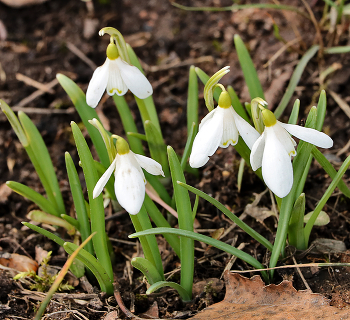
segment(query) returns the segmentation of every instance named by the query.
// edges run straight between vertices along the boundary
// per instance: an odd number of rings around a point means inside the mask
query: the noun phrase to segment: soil
[[[168,1],[154,0],[94,1],[93,6],[90,2],[57,0],[13,9],[0,2],[0,97],[17,111],[22,110],[34,121],[48,146],[58,177],[68,213],[73,208],[65,167],[64,152],[68,151],[78,165],[78,158],[70,128],[70,121],[80,122],[69,98],[59,85],[53,85],[50,92],[42,92],[35,97],[30,96],[38,90],[28,82],[20,80],[22,74],[40,83],[47,84],[55,80],[56,73],[64,73],[74,80],[85,92],[95,66],[104,63],[108,37],[99,37],[98,32],[102,27],[111,26],[120,30],[137,54],[154,89],[154,97],[166,142],[181,155],[186,141],[186,104],[189,66],[193,64],[211,75],[224,66],[230,66],[231,72],[221,80],[224,85],[232,85],[242,102],[250,101],[234,47],[233,34],[239,34],[249,49],[271,109],[277,107],[299,58],[311,45],[323,43],[325,47],[349,44],[349,20],[344,19],[332,34],[326,21],[321,28],[322,43],[312,22],[296,12],[253,8],[231,12],[194,12],[178,9]],[[191,303],[185,305],[172,289],[149,296],[145,296],[146,286],[139,271],[131,270],[129,259],[136,254],[135,246],[113,241],[116,258],[114,273],[120,285],[121,296],[127,308],[141,317],[156,301],[160,318],[188,318],[209,305],[223,299],[225,288],[219,285],[216,292],[204,292],[202,282],[212,278],[219,279],[231,256],[197,243],[195,273],[195,281],[199,288]],[[199,178],[188,174],[187,182],[209,194],[240,215],[257,194],[264,192],[265,186],[251,171],[245,170],[241,191],[237,190],[237,173],[240,159],[233,147],[217,151],[200,173]],[[21,223],[34,205],[15,193],[7,193],[4,188],[0,188],[0,253],[9,252],[35,257],[35,248],[40,247],[53,252],[50,265],[62,266],[66,259],[64,252],[55,244],[23,227]],[[297,97],[301,102],[300,123],[305,119],[309,107],[316,104],[321,87],[320,74],[336,62],[343,66],[326,79],[327,88],[349,102],[350,55],[346,54],[315,56],[307,66],[283,118],[287,119],[293,102]],[[0,113],[0,186],[8,180],[20,182],[43,194],[43,188],[25,152],[4,115]],[[46,311],[47,319],[75,319],[83,316],[88,319],[102,319],[108,312],[116,311],[120,317],[124,317],[113,297],[106,297],[94,286],[95,299],[84,300],[85,288],[80,284],[70,294],[81,293],[80,299],[54,297]],[[41,297],[35,292],[28,292],[28,286],[12,280],[13,272],[0,269],[0,319],[32,319]],[[340,308],[350,308],[350,268],[301,269],[312,292],[322,293],[331,300],[331,304]],[[337,170],[350,153],[348,148],[342,149],[350,139],[350,118],[328,94],[328,109],[324,129],[334,140],[334,148],[325,152]],[[324,209],[331,217],[328,226],[314,228],[311,241],[321,238],[340,240],[349,248],[349,200],[336,190]],[[312,211],[331,181],[318,164],[313,163],[306,183],[307,197],[307,212]],[[200,200],[198,211],[199,232],[208,234],[211,229],[228,228],[231,224],[214,207]],[[230,243],[235,239],[235,246],[245,244],[244,250],[268,265],[268,256],[265,249],[240,230],[234,229],[223,240]],[[114,134],[125,135],[113,100],[109,98],[97,109]],[[127,240],[133,229],[129,217],[125,214],[107,223],[108,236],[113,239]],[[318,262],[350,262],[350,251],[297,255],[297,263]],[[277,221],[271,216],[261,223],[248,216],[244,221],[273,242]],[[279,272],[275,282],[290,278],[297,290],[305,289],[305,284],[293,268],[285,272]],[[205,0],[201,1],[178,1],[181,5],[220,7],[232,5],[230,0]],[[301,40],[279,54],[269,67],[264,66],[285,44],[274,35],[274,22],[279,28],[280,36],[287,42],[301,36]],[[159,237],[167,261],[166,272],[171,272],[179,266],[178,258],[174,257]],[[317,21],[321,21],[324,1],[307,1]],[[139,128],[143,128],[136,106],[128,92],[127,97]],[[270,194],[264,193],[258,206],[271,208]],[[231,270],[250,270],[244,262],[237,260]],[[307,13],[302,1],[283,1]],[[200,118],[208,113],[200,94]],[[293,264],[293,260],[287,259],[282,263]],[[266,3],[262,0],[242,3]],[[349,171],[343,181],[349,182]],[[171,279],[177,282],[178,272]]]

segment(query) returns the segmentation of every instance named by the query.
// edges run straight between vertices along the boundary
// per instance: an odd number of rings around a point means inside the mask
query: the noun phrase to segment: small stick
[[[16,79],[36,88],[39,90],[52,94],[56,93],[55,92],[55,91],[49,88],[48,87],[48,86],[30,78],[20,73],[16,73]]]

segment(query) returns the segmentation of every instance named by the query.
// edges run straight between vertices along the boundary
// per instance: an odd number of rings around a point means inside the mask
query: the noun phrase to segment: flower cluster
[[[223,91],[220,96],[217,107],[204,117],[199,127],[199,131],[194,141],[191,155],[190,156],[190,166],[197,168],[203,166],[208,162],[210,156],[213,155],[219,146],[225,148],[229,145],[235,145],[240,135],[251,150],[250,161],[252,168],[254,171],[261,167],[263,179],[272,192],[281,198],[285,197],[291,190],[293,183],[293,170],[291,158],[297,154],[295,149],[296,143],[291,135],[322,148],[328,148],[332,147],[333,143],[332,139],[325,134],[314,129],[302,127],[295,125],[282,123],[277,121],[273,113],[267,109],[263,108],[262,113],[263,121],[265,128],[261,135],[247,122],[235,112],[231,105],[231,101],[227,92]]]

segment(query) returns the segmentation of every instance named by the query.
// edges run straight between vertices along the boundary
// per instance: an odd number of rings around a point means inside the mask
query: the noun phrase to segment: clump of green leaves
[[[33,270],[31,271],[21,272],[16,275],[13,279],[18,280],[26,278],[30,278],[30,281],[33,282],[29,287],[31,290],[35,290],[41,292],[47,292],[50,288],[54,282],[58,275],[59,274],[51,275],[48,271],[48,264],[51,258],[52,250],[47,255],[42,261],[40,265],[42,269],[42,275],[40,276],[36,274]],[[65,291],[74,289],[74,287],[66,282],[61,282],[58,288],[58,291]]]

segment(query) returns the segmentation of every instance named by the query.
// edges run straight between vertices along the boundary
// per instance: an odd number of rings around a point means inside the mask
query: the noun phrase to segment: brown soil
[[[54,86],[51,93],[43,93],[27,102],[23,100],[38,89],[18,79],[18,73],[44,84],[54,80],[57,73],[63,73],[71,77],[85,92],[93,71],[90,65],[75,53],[73,45],[96,65],[103,64],[108,37],[99,38],[98,29],[111,25],[121,31],[141,60],[154,89],[154,97],[166,142],[181,154],[186,141],[186,107],[188,70],[192,63],[211,75],[228,64],[232,71],[221,80],[224,85],[232,84],[243,103],[250,100],[234,47],[233,34],[239,34],[249,49],[265,91],[267,100],[272,109],[278,105],[298,60],[311,45],[319,42],[312,22],[293,12],[250,9],[232,12],[187,12],[174,7],[170,2],[158,0],[146,1],[95,1],[93,11],[89,10],[85,2],[57,0],[20,8],[11,8],[0,2],[0,97],[17,110],[25,111],[38,127],[50,151],[68,211],[72,206],[64,160],[64,152],[68,150],[77,164],[78,160],[70,129],[70,121],[80,121],[67,95],[59,85]],[[158,303],[159,318],[187,318],[209,305],[222,299],[226,290],[220,287],[217,293],[198,293],[191,304],[184,304],[171,289],[161,294],[145,295],[146,287],[139,272],[131,269],[127,258],[136,252],[134,246],[114,242],[116,256],[115,275],[121,286],[122,298],[127,308],[139,315],[147,311],[154,301]],[[262,193],[266,188],[252,172],[245,171],[241,193],[236,186],[239,157],[232,147],[217,152],[200,173],[200,177],[188,176],[188,182],[216,198],[239,215],[254,198],[253,193]],[[34,205],[17,194],[0,191],[0,252],[13,252],[34,257],[36,245],[53,252],[52,265],[62,266],[67,258],[57,245],[23,227],[20,221],[27,221],[25,216]],[[349,102],[350,55],[329,55],[312,59],[306,69],[291,101],[301,99],[301,121],[318,98],[320,73],[337,61],[343,67],[329,78],[327,87]],[[0,114],[0,185],[9,180],[21,182],[38,191],[44,192],[29,160],[4,115]],[[31,319],[40,299],[39,294],[26,292],[27,287],[11,280],[13,273],[2,270],[0,274],[0,319]],[[349,268],[325,268],[317,270],[302,269],[310,289],[331,299],[334,306],[348,309],[350,301]],[[46,312],[50,314],[49,319],[76,319],[78,313],[66,311],[73,310],[90,319],[100,319],[113,310],[119,310],[114,297],[104,297],[95,286],[96,297],[87,304],[82,303],[83,299],[54,298]],[[311,240],[322,238],[341,240],[349,248],[349,201],[337,191],[331,198],[325,208],[332,220],[326,227],[314,227]],[[350,120],[328,94],[328,110],[324,130],[335,140],[334,148],[326,152],[337,169],[349,153],[348,149],[338,153],[350,139]],[[198,244],[196,254],[195,282],[220,277],[230,257],[215,249]],[[331,180],[317,164],[313,164],[307,182],[307,212],[312,211]],[[218,211],[201,200],[198,210],[199,229],[229,228],[230,224]],[[236,228],[223,239],[230,244],[237,235],[236,246],[245,242],[244,250],[264,263],[268,262],[266,250],[241,231]],[[111,238],[127,240],[133,229],[128,215],[123,215],[108,223],[108,233]],[[98,111],[104,114],[113,133],[123,135],[122,125],[112,99],[108,99]],[[279,55],[269,68],[263,66],[284,44],[274,36],[273,22],[278,25],[282,37],[288,42],[296,38],[293,27],[298,29],[303,40]],[[321,32],[324,45],[348,45],[349,21],[344,21],[337,31],[339,36],[332,36],[327,30]],[[305,256],[297,262],[350,262],[350,252]],[[245,221],[273,242],[276,227],[274,218],[268,218],[261,224],[248,216]],[[233,4],[228,0],[206,0],[202,1],[179,1],[182,5],[223,7]],[[283,278],[293,279],[296,289],[305,289],[303,282],[294,270],[279,273],[276,283]],[[322,16],[323,1],[307,1],[319,22]],[[177,256],[168,260],[166,272],[170,272],[178,266]],[[270,197],[266,192],[258,206],[271,207]],[[238,259],[231,269],[246,270],[250,268]],[[142,127],[135,103],[130,101],[130,106],[135,115],[138,126]],[[301,1],[283,1],[306,12]],[[200,117],[207,113],[204,103],[200,98]],[[81,285],[70,293],[87,293]],[[171,278],[177,282],[178,272]],[[291,258],[283,263],[293,264]],[[343,180],[350,180],[348,172]],[[284,115],[289,115],[290,106]]]

